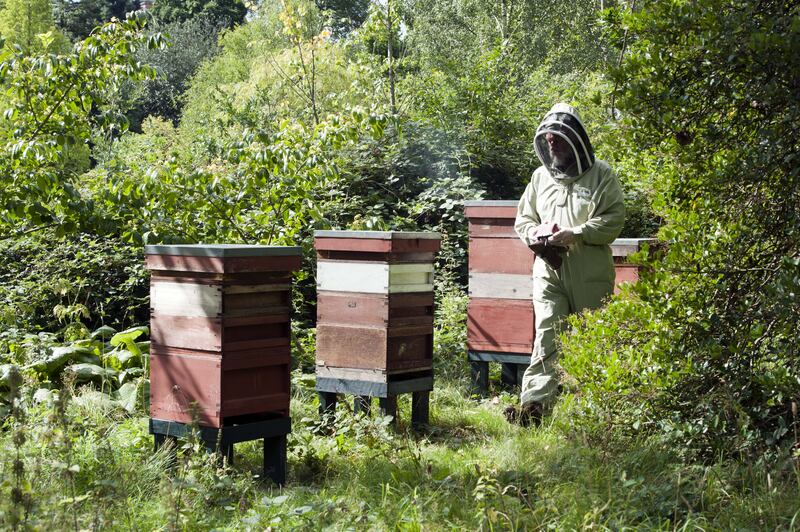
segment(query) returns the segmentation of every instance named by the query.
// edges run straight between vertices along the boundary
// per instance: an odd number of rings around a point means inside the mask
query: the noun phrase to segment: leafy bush
[[[454,381],[465,386],[469,381],[469,369],[466,352],[467,335],[466,318],[467,305],[469,299],[459,287],[446,283],[438,283],[434,330],[434,361],[436,377],[449,381]]]
[[[110,237],[80,234],[66,238],[56,236],[52,230],[31,234],[21,240],[0,242],[0,301],[2,305],[2,316],[5,326],[34,331],[39,330],[54,331],[76,321],[84,323],[91,331],[105,324],[120,329],[147,321],[149,294],[142,249],[124,244]]]
[[[792,89],[798,67],[798,8],[782,4],[743,4],[721,0],[698,2],[653,1],[640,11],[620,17],[619,34],[632,30],[631,55],[614,74],[621,88],[618,102],[628,118],[622,123],[631,144],[638,144],[646,159],[658,160],[661,174],[654,181],[656,210],[667,222],[658,235],[669,247],[662,259],[648,265],[653,271],[634,290],[638,297],[577,320],[579,332],[565,339],[566,364],[589,399],[588,418],[624,432],[647,429],[671,440],[691,456],[784,459],[797,444],[799,421],[796,413],[800,389],[800,298],[800,178],[798,174],[800,107]]]

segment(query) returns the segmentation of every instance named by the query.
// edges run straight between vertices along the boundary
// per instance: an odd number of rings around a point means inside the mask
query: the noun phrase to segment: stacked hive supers
[[[317,231],[314,238],[317,255],[317,347],[316,360],[317,386],[324,408],[331,408],[335,401],[335,393],[346,393],[361,397],[380,397],[384,412],[393,416],[397,393],[413,392],[420,416],[427,418],[427,393],[433,387],[433,264],[435,253],[439,250],[441,237],[435,233],[359,231]]]
[[[532,272],[534,255],[518,237],[514,229],[518,201],[487,200],[465,202],[465,214],[469,222],[469,292],[467,349],[473,375],[473,391],[479,393],[488,389],[488,362],[500,362],[503,366],[502,380],[509,385],[520,381],[522,373],[529,363],[535,337],[534,312],[532,300]],[[616,270],[616,285],[625,282],[637,282],[639,275],[640,267],[629,262],[628,258],[645,244],[655,242],[653,238],[621,238],[614,241],[611,246]]]
[[[266,447],[282,444],[274,440],[289,433],[291,272],[300,269],[302,259],[300,247],[225,245],[176,245],[172,246],[146,246],[146,264],[151,273],[151,432],[159,439],[182,435],[186,424],[196,421],[204,429],[203,436],[209,446],[218,443],[219,430],[224,429],[220,440],[224,452],[232,459],[232,443],[264,437]]]
[[[518,201],[485,200],[465,202],[465,214],[469,223],[469,295],[467,339],[468,356],[473,369],[474,392],[484,390],[488,385],[488,362],[499,362],[503,364],[503,381],[512,384],[518,381],[518,367],[529,363],[535,335],[532,295],[532,273],[534,254],[518,237],[514,229]]]

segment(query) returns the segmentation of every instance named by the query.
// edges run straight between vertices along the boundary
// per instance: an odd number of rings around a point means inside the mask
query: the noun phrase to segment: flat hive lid
[[[318,238],[343,238],[376,239],[383,240],[406,239],[422,239],[441,240],[441,234],[437,232],[417,232],[395,231],[337,230],[318,230],[314,232],[314,236]]]
[[[315,248],[319,251],[340,251],[390,253],[411,253],[420,252],[435,253],[440,249],[442,237],[439,232],[379,231],[320,230],[315,232]]]
[[[613,257],[624,257],[637,252],[641,249],[642,244],[656,242],[656,238],[617,238],[611,245]]]
[[[477,201],[468,201],[464,203],[465,208],[464,210],[466,218],[480,218],[513,219],[516,217],[519,201],[517,200],[479,200]]]
[[[517,207],[519,200],[472,200],[470,201],[465,201],[464,204],[465,207]]]
[[[302,248],[298,246],[277,246],[234,244],[182,244],[178,245],[145,245],[145,255],[164,255],[198,257],[233,258],[246,257],[291,256],[302,256]]]

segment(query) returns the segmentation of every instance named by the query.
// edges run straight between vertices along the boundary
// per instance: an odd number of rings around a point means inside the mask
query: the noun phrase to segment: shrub
[[[0,303],[3,309],[2,317],[6,325],[28,330],[57,330],[76,317],[92,330],[105,324],[120,329],[148,320],[148,287],[142,249],[124,244],[114,238],[85,234],[73,235],[67,238],[58,237],[51,231],[43,231],[15,241],[0,242]]]

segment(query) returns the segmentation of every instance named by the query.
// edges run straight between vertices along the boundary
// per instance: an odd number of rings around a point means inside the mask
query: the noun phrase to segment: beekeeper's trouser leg
[[[545,408],[549,407],[556,397],[558,384],[558,374],[556,364],[558,359],[557,344],[557,336],[567,315],[573,312],[600,307],[603,301],[613,290],[613,265],[609,264],[607,279],[585,281],[580,262],[565,260],[558,272],[547,269],[544,275],[534,276],[533,299],[536,333],[530,365],[525,372],[521,386],[521,404],[536,402],[542,404]]]
[[[558,381],[556,364],[557,358],[556,339],[559,325],[568,314],[570,309],[568,297],[559,279],[537,278],[534,281],[534,296],[533,300],[535,320],[535,339],[531,362],[524,374],[521,386],[521,404],[535,402],[548,406],[556,396]]]

